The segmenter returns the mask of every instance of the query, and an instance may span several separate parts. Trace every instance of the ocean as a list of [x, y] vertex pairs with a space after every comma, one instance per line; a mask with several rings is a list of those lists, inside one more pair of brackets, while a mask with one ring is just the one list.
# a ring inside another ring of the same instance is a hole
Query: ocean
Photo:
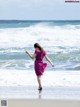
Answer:
[[[54, 64], [55, 66], [53, 69], [49, 63], [46, 69], [47, 71], [52, 70], [80, 70], [80, 21], [74, 21], [76, 20], [70, 21], [59, 21], [61, 20], [55, 21], [45, 21], [31, 20], [33, 21], [27, 20], [0, 20], [0, 69], [9, 69], [28, 70], [34, 70], [34, 61], [29, 58], [28, 55], [26, 55], [25, 51], [27, 50], [32, 54], [34, 54], [34, 43], [38, 42], [44, 49], [47, 53], [47, 55], [51, 60]], [[45, 62], [45, 59], [44, 60]]]
[[[0, 20], [0, 98], [38, 98], [39, 94], [37, 90], [38, 86], [35, 73], [34, 70], [34, 60], [30, 59], [28, 55], [24, 52], [27, 50], [32, 54], [34, 54], [34, 43], [38, 42], [44, 49], [46, 51], [47, 55], [51, 60], [54, 64], [56, 66], [52, 67], [48, 62], [48, 65], [45, 70], [44, 75], [42, 78], [43, 90], [40, 96], [44, 99], [76, 99], [80, 100], [80, 50], [80, 21], [59, 21], [61, 20], [55, 21], [43, 21], [31, 20], [33, 21], [25, 20], [26, 21], [20, 20]], [[46, 62], [45, 58], [43, 62]]]

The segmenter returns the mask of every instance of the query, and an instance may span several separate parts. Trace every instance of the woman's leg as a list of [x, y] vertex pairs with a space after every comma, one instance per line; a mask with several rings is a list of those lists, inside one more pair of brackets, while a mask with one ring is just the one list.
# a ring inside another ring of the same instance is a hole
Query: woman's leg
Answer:
[[39, 89], [42, 88], [41, 81], [41, 76], [37, 76], [37, 80], [39, 85]]

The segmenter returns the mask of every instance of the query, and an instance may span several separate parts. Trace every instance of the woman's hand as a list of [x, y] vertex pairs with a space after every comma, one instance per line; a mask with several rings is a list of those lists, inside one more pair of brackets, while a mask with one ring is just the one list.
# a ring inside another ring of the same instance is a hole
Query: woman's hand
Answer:
[[29, 52], [27, 51], [24, 52], [27, 54], [29, 54]]
[[52, 64], [52, 67], [54, 67], [54, 64]]

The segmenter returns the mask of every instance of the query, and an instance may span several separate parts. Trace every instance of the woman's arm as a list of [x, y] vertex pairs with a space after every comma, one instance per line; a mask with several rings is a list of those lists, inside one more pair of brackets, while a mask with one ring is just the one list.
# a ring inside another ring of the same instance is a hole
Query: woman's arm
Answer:
[[45, 59], [53, 66], [51, 67], [54, 67], [53, 63], [51, 61], [48, 57], [49, 56], [45, 55]]
[[36, 56], [36, 54], [32, 55], [27, 51], [25, 51], [27, 55], [28, 53], [28, 56], [32, 59], [34, 59]]

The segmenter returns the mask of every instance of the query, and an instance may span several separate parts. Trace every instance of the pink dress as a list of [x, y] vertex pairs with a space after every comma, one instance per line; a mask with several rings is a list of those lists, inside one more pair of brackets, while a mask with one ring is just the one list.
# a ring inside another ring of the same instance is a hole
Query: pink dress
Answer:
[[36, 75], [39, 76], [43, 75], [44, 69], [46, 68], [47, 64], [48, 63], [43, 63], [43, 61], [42, 61], [44, 57], [46, 54], [46, 52], [45, 51], [35, 50], [36, 57], [34, 65]]

